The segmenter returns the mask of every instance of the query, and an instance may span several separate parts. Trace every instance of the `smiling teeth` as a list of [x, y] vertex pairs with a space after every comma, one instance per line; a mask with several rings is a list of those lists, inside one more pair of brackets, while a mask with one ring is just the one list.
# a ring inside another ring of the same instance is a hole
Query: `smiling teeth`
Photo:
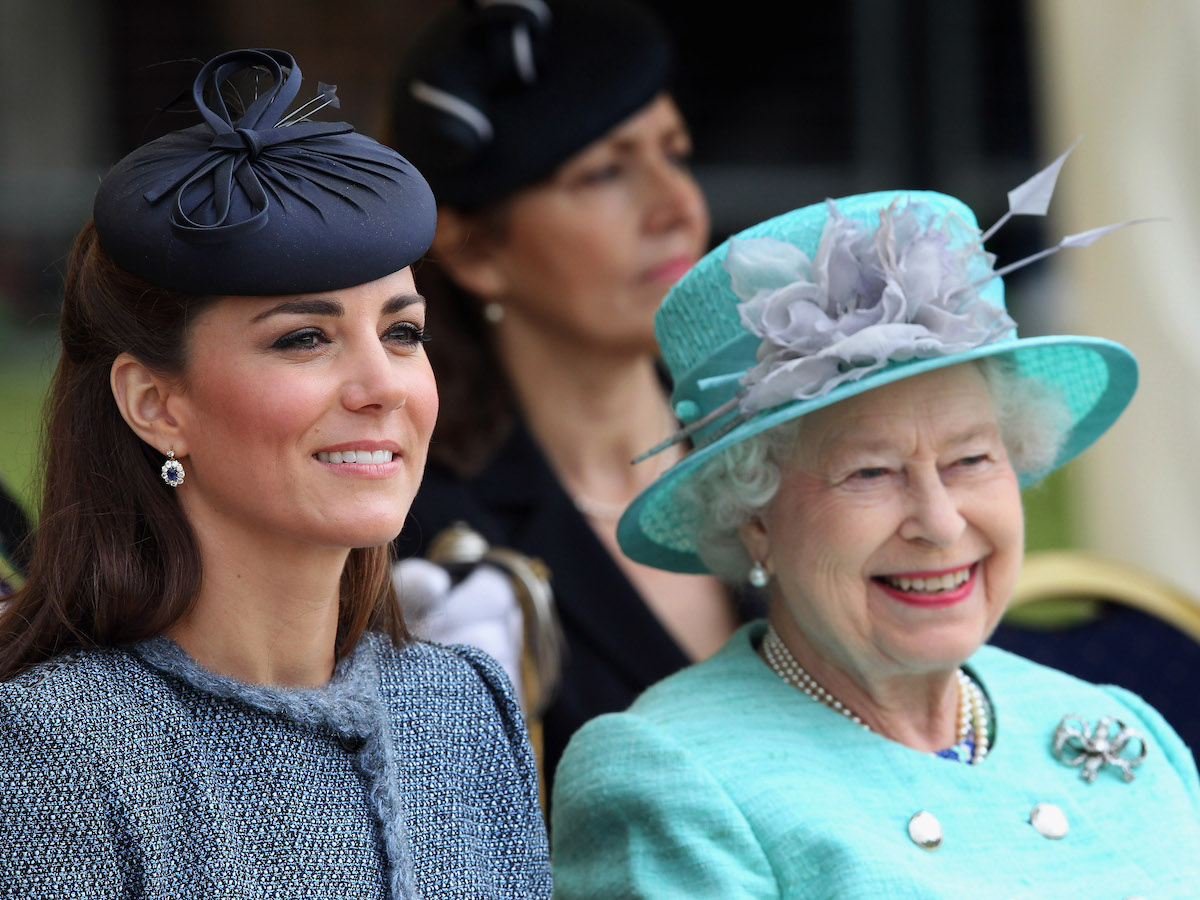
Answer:
[[881, 579], [891, 586], [905, 592], [922, 593], [937, 593], [954, 589], [967, 581], [970, 576], [970, 567], [939, 576], [910, 578], [902, 576], [894, 577], [885, 577]]
[[377, 464], [391, 462], [394, 452], [386, 450], [369, 451], [365, 450], [346, 450], [344, 451], [321, 451], [316, 454], [317, 459], [322, 462], [333, 463]]

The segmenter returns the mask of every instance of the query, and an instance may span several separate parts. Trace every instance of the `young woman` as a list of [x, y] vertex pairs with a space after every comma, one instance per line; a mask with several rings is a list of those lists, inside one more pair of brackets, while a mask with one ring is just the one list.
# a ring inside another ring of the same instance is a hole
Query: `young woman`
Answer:
[[[341, 123], [312, 122], [292, 107], [302, 77], [291, 56], [280, 51], [244, 50], [218, 56], [201, 70], [192, 93], [204, 123], [151, 142], [126, 157], [105, 177], [71, 258], [61, 319], [62, 355], [51, 389], [46, 488], [30, 575], [0, 617], [0, 886], [27, 896], [184, 897], [547, 897], [550, 881], [533, 761], [506, 677], [485, 655], [410, 642], [391, 586], [388, 550], [420, 482], [439, 401], [423, 346], [425, 306], [408, 269], [433, 237], [434, 207], [428, 185], [405, 159]], [[229, 91], [240, 84], [242, 115], [231, 117]]]

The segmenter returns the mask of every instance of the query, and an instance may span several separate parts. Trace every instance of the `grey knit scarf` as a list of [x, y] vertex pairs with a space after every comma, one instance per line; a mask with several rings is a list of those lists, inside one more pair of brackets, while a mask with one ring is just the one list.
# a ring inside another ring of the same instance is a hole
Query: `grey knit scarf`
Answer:
[[397, 780], [392, 737], [379, 691], [380, 677], [375, 642], [385, 639], [368, 633], [351, 654], [339, 661], [329, 682], [315, 689], [292, 689], [246, 683], [203, 669], [169, 638], [156, 637], [132, 648], [146, 663], [212, 696], [239, 702], [249, 708], [283, 718], [315, 730], [332, 731], [346, 747], [355, 748], [355, 765], [367, 783], [373, 807], [381, 827], [385, 848], [390, 864], [391, 895], [397, 900], [421, 900], [414, 882], [411, 851], [402, 802], [396, 791]]

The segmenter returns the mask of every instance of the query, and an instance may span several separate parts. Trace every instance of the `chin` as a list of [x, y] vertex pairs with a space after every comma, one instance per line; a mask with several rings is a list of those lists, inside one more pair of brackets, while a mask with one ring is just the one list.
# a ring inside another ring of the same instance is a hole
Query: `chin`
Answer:
[[387, 515], [369, 519], [362, 517], [329, 522], [330, 528], [323, 529], [319, 542], [330, 546], [341, 547], [350, 549], [375, 547], [389, 544], [398, 536], [404, 525], [404, 518], [397, 518], [393, 511]]
[[914, 650], [913, 658], [921, 668], [936, 670], [956, 668], [961, 665], [975, 653], [983, 643], [983, 639], [962, 639], [964, 640], [932, 642]]
[[977, 627], [969, 627], [959, 624], [949, 628], [935, 629], [924, 629], [901, 636], [893, 634], [892, 657], [899, 661], [904, 661], [915, 671], [932, 671], [955, 668], [973, 655], [985, 641], [987, 636]]
[[652, 328], [647, 331], [631, 336], [628, 341], [628, 345], [631, 351], [641, 355], [657, 356], [659, 352], [659, 348]]
[[352, 547], [365, 548], [381, 546], [391, 543], [400, 533], [403, 523], [393, 523], [387, 526], [376, 529], [367, 529], [361, 532]]

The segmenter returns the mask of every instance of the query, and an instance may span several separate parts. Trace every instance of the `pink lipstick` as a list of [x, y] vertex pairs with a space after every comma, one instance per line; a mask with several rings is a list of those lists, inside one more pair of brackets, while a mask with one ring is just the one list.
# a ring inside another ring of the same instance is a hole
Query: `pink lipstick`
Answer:
[[887, 595], [900, 602], [912, 606], [929, 609], [944, 608], [955, 605], [967, 599], [973, 591], [978, 577], [979, 564], [975, 563], [970, 566], [936, 571], [906, 573], [902, 575], [877, 576], [872, 579]]

